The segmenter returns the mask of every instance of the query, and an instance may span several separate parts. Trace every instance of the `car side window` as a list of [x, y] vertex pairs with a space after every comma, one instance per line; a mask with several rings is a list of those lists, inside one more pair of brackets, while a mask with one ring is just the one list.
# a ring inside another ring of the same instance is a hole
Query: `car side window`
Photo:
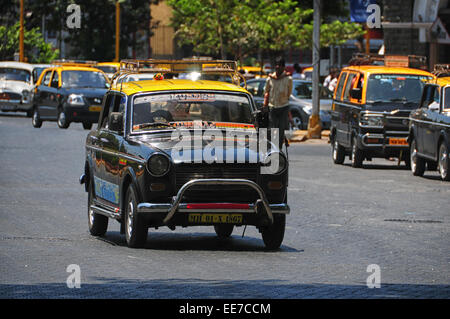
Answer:
[[103, 129], [107, 129], [108, 123], [108, 118], [110, 111], [111, 107], [113, 104], [114, 99], [114, 95], [113, 94], [109, 94], [106, 98], [102, 118], [100, 124], [101, 122], [101, 128]]
[[347, 72], [343, 72], [345, 73], [342, 73], [339, 79], [339, 82], [336, 91], [336, 95], [335, 99], [341, 100], [342, 91], [345, 83], [345, 80], [347, 76]]
[[350, 101], [350, 91], [353, 86], [354, 88], [354, 84], [356, 80], [356, 74], [352, 73], [350, 73], [346, 82], [346, 85], [344, 91], [344, 100], [346, 101]]
[[444, 92], [442, 107], [443, 107], [443, 111], [446, 112], [450, 111], [450, 86], [447, 86], [443, 88]]
[[54, 70], [53, 75], [51, 82], [51, 87], [56, 88], [60, 87], [59, 86], [59, 76], [57, 71], [55, 71]]
[[262, 86], [260, 81], [254, 81], [256, 82], [247, 83], [247, 91], [249, 91], [253, 96], [257, 96], [262, 97]]
[[109, 129], [108, 126], [109, 115], [113, 112], [124, 112], [125, 102], [124, 104], [125, 99], [120, 95], [110, 94], [107, 98], [105, 105], [104, 115], [102, 120], [102, 124], [101, 128], [105, 129]]
[[42, 85], [47, 86], [49, 85], [52, 73], [52, 71], [50, 70], [46, 72], [43, 79], [42, 84]]

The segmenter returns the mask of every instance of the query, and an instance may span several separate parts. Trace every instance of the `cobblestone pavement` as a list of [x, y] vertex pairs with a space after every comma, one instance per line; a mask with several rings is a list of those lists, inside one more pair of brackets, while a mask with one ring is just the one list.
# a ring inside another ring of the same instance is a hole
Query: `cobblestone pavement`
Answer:
[[[280, 250], [273, 252], [266, 251], [259, 233], [254, 227], [248, 227], [243, 238], [243, 227], [236, 228], [230, 240], [219, 240], [211, 227], [177, 228], [174, 232], [166, 228], [150, 229], [147, 243], [144, 249], [128, 249], [117, 222], [111, 221], [105, 238], [96, 238], [89, 235], [87, 229], [86, 193], [77, 181], [83, 170], [84, 142], [87, 133], [78, 123], [65, 130], [58, 129], [55, 123], [45, 122], [40, 130], [32, 128], [30, 118], [2, 113], [0, 122], [0, 298], [267, 298], [278, 299], [329, 298], [450, 298], [449, 184], [440, 181], [436, 172], [427, 172], [424, 178], [413, 177], [409, 171], [393, 162], [379, 159], [369, 162], [364, 169], [354, 169], [347, 165], [332, 165], [329, 144], [293, 143], [290, 148], [290, 179], [288, 201], [291, 207], [284, 241]], [[67, 288], [67, 267], [72, 264], [80, 265], [81, 288]], [[380, 267], [381, 288], [368, 289], [366, 282], [371, 273], [366, 268], [374, 263]]]

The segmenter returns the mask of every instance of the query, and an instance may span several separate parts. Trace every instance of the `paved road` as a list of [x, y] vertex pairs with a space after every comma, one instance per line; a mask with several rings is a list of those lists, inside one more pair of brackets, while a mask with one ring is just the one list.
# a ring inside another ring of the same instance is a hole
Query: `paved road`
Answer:
[[[86, 205], [87, 197], [77, 180], [83, 169], [85, 131], [78, 123], [65, 130], [58, 129], [55, 123], [45, 122], [40, 130], [32, 128], [30, 118], [2, 114], [0, 121], [0, 298], [296, 298], [450, 298], [450, 214], [449, 210], [450, 184], [440, 181], [436, 172], [427, 173], [424, 178], [413, 177], [409, 171], [383, 159], [368, 164], [365, 169], [354, 169], [347, 165], [336, 166], [331, 162], [329, 145], [293, 144], [290, 149], [290, 185], [288, 199], [292, 212], [288, 217], [285, 239], [280, 251], [267, 252], [256, 228], [248, 227], [243, 238], [243, 227], [237, 228], [230, 240], [219, 240], [211, 227], [177, 228], [175, 232], [165, 228], [149, 231], [149, 238], [144, 249], [129, 249], [119, 231], [119, 224], [112, 220], [105, 238], [94, 238], [88, 234]], [[69, 274], [66, 268], [73, 263], [80, 266], [81, 288], [68, 289], [66, 282]], [[381, 288], [369, 289], [366, 284], [371, 263], [380, 266]]]

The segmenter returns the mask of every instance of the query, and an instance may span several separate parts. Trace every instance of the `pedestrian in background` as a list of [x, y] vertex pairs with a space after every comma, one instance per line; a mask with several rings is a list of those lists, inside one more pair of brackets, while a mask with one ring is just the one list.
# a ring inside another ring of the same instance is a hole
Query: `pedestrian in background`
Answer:
[[303, 73], [302, 75], [302, 70], [299, 64], [297, 63], [296, 63], [293, 65], [294, 71], [292, 75], [292, 78], [295, 79], [304, 79], [305, 77]]
[[292, 92], [293, 86], [292, 78], [285, 70], [285, 60], [281, 57], [277, 57], [275, 61], [275, 72], [269, 75], [266, 81], [264, 96], [264, 110], [269, 112], [269, 128], [275, 128], [279, 130], [279, 136], [278, 145], [280, 149], [285, 141], [285, 132], [288, 128], [289, 122], [289, 98]]

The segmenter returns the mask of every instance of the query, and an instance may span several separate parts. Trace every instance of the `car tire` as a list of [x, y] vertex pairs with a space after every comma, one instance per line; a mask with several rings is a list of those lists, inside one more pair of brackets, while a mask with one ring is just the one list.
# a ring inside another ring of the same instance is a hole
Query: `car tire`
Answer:
[[58, 113], [57, 124], [59, 128], [66, 129], [69, 127], [70, 123], [71, 122], [68, 122], [66, 114], [64, 110], [65, 109], [60, 108]]
[[261, 232], [262, 234], [262, 238], [266, 248], [269, 250], [275, 250], [279, 248], [284, 238], [285, 229], [286, 221], [286, 215], [282, 214], [274, 214], [273, 216], [274, 220], [272, 225], [263, 228]]
[[410, 151], [410, 164], [411, 170], [414, 176], [423, 176], [425, 169], [426, 161], [422, 158], [417, 155], [417, 148], [415, 139], [414, 138], [411, 142]]
[[332, 147], [332, 158], [334, 163], [337, 164], [343, 164], [345, 160], [345, 151], [344, 147], [339, 144], [336, 138], [336, 137], [333, 138]]
[[361, 168], [363, 165], [364, 155], [362, 150], [360, 149], [359, 148], [357, 144], [357, 140], [356, 136], [354, 136], [352, 142], [351, 161], [351, 163], [352, 167], [357, 168]]
[[444, 141], [440, 144], [439, 149], [439, 156], [438, 167], [440, 176], [442, 180], [446, 181], [450, 181], [450, 171], [449, 173], [450, 165], [450, 160], [449, 156], [450, 152], [449, 148], [445, 143]]
[[84, 129], [87, 130], [91, 130], [93, 124], [88, 122], [83, 122], [82, 124]]
[[88, 191], [88, 208], [87, 206], [88, 214], [88, 226], [90, 234], [94, 236], [104, 236], [107, 230], [108, 224], [108, 217], [105, 216], [94, 212], [91, 208], [91, 206], [93, 203], [93, 188], [92, 183], [89, 182]]
[[218, 237], [222, 239], [229, 238], [231, 235], [234, 229], [234, 225], [232, 224], [223, 224], [219, 225], [214, 225], [214, 229]]
[[42, 125], [42, 120], [41, 120], [39, 115], [38, 108], [36, 107], [34, 107], [33, 111], [32, 120], [32, 124], [34, 128], [40, 128]]
[[130, 185], [127, 190], [126, 196], [125, 207], [124, 212], [125, 216], [124, 220], [125, 224], [125, 234], [126, 240], [128, 247], [133, 248], [141, 248], [145, 245], [147, 238], [148, 232], [148, 228], [145, 226], [137, 213], [137, 197], [135, 189], [133, 185]]
[[290, 124], [290, 128], [293, 130], [302, 130], [303, 128], [303, 121], [300, 115], [296, 113], [293, 113], [292, 116], [292, 120], [293, 124], [294, 125]]

